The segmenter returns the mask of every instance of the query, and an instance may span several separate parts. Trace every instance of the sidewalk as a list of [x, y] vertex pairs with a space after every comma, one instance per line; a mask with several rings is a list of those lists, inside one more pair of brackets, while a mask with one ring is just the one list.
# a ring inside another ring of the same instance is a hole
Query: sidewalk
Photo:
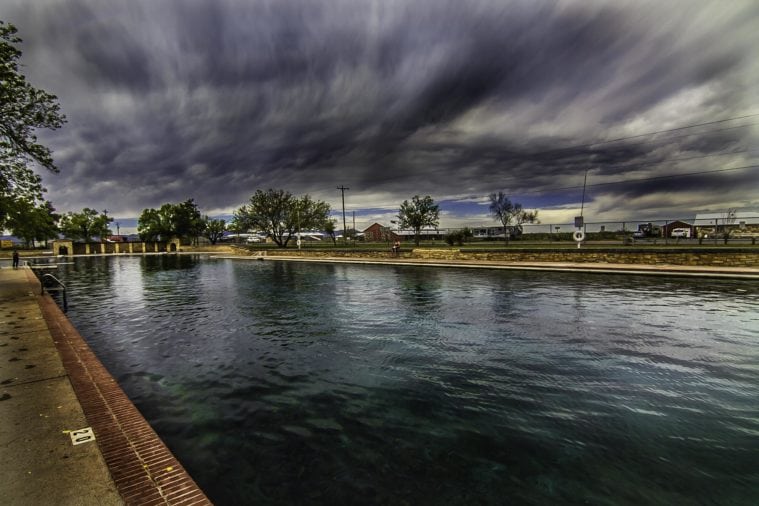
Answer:
[[[40, 295], [40, 285], [30, 268], [12, 269], [5, 267], [0, 269], [0, 494], [3, 505], [104, 505], [211, 504], [154, 432], [50, 297]], [[74, 446], [71, 432], [92, 427], [95, 439]]]
[[28, 268], [17, 269], [3, 268], [0, 272], [0, 488], [4, 504], [29, 505], [33, 504], [108, 505], [123, 504], [97, 444], [90, 442], [73, 446], [69, 432], [87, 427], [88, 423], [68, 378], [37, 301], [38, 289], [28, 277], [33, 275]]

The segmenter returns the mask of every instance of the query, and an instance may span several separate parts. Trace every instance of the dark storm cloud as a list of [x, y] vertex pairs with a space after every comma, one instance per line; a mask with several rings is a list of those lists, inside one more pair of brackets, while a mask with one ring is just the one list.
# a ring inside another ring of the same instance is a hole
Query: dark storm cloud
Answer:
[[[336, 201], [335, 185], [350, 185], [352, 197], [368, 206], [394, 205], [416, 193], [455, 199], [505, 189], [516, 194], [580, 184], [586, 170], [602, 181], [677, 170], [682, 173], [727, 160], [708, 156], [756, 147], [756, 129], [736, 122], [638, 139], [637, 134], [736, 116], [759, 110], [751, 87], [757, 75], [755, 23], [759, 9], [753, 2], [711, 3], [707, 2], [641, 3], [598, 2], [408, 1], [148, 1], [44, 0], [29, 2], [7, 0], [3, 18], [17, 25], [24, 40], [24, 60], [34, 83], [58, 95], [70, 121], [62, 131], [46, 135], [63, 174], [46, 180], [55, 203], [66, 210], [87, 206], [135, 213], [144, 208], [193, 197], [206, 209], [230, 209], [242, 203], [258, 188], [280, 187]], [[609, 201], [631, 200], [654, 191], [687, 191], [699, 182], [715, 184], [714, 178], [687, 184], [675, 180], [603, 188]], [[705, 156], [695, 166], [670, 160]], [[751, 201], [745, 192], [732, 200]], [[609, 144], [604, 139], [633, 137]]]

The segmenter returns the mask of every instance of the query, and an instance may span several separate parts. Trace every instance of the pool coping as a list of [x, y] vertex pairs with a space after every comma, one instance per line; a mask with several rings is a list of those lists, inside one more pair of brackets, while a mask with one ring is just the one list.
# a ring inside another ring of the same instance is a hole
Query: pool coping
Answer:
[[534, 262], [511, 262], [478, 260], [454, 261], [431, 259], [409, 259], [399, 258], [386, 260], [366, 258], [326, 257], [313, 257], [278, 255], [267, 256], [215, 255], [211, 254], [210, 258], [255, 261], [284, 261], [326, 263], [340, 263], [370, 265], [414, 266], [454, 268], [489, 269], [524, 271], [571, 272], [601, 274], [613, 274], [659, 276], [679, 276], [705, 278], [746, 279], [759, 279], [759, 268], [704, 266], [687, 266], [668, 264], [655, 265], [633, 264]]
[[[126, 504], [155, 505], [212, 505], [210, 501], [185, 469], [159, 437], [90, 348], [81, 335], [49, 295], [36, 295], [37, 301], [70, 381], [87, 420], [96, 435], [96, 442], [101, 452], [117, 490]], [[28, 270], [31, 279], [35, 276]]]

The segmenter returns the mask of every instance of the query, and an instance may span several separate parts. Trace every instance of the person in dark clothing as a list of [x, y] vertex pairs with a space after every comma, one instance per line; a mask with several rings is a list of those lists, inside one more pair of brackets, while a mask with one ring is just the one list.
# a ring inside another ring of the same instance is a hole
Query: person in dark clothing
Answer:
[[19, 265], [19, 255], [17, 250], [14, 250], [12, 256], [12, 265], [14, 269], [17, 269]]

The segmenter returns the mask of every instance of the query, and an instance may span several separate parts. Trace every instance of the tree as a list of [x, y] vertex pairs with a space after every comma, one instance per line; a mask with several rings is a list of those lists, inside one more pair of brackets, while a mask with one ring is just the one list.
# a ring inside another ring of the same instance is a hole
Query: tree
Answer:
[[166, 203], [162, 205], [160, 209], [144, 209], [138, 219], [138, 233], [143, 241], [171, 240], [172, 236], [197, 242], [197, 237], [204, 232], [205, 223], [193, 198], [179, 204]]
[[439, 222], [439, 207], [429, 195], [422, 198], [417, 195], [413, 197], [411, 202], [405, 199], [400, 208], [398, 216], [401, 229], [413, 229], [415, 236], [415, 245], [419, 246], [421, 229], [427, 227], [437, 227]]
[[159, 209], [144, 209], [141, 213], [138, 219], [138, 233], [142, 241], [149, 241], [168, 240], [173, 234], [173, 225], [172, 221], [173, 213], [173, 204], [165, 204]]
[[235, 240], [236, 242], [240, 242], [240, 234], [247, 230], [247, 224], [242, 222], [240, 217], [235, 214], [234, 213], [233, 217], [228, 226], [228, 229], [236, 235]]
[[460, 247], [466, 241], [473, 236], [472, 230], [467, 227], [461, 229], [452, 231], [445, 235], [444, 239], [446, 243], [452, 246], [457, 243]]
[[14, 213], [9, 216], [9, 227], [13, 234], [25, 241], [27, 248], [33, 245], [34, 241], [45, 241], [57, 237], [58, 229], [55, 223], [60, 219], [59, 215], [55, 214], [55, 210], [49, 201], [36, 205], [33, 203], [25, 200], [18, 201], [14, 207]]
[[94, 209], [84, 208], [81, 213], [70, 212], [61, 217], [59, 227], [64, 236], [70, 239], [79, 241], [90, 242], [94, 236], [99, 236], [101, 240], [111, 234], [108, 224], [113, 221], [113, 217], [108, 217], [105, 211], [101, 213]]
[[523, 223], [534, 223], [538, 221], [537, 218], [538, 211], [525, 211], [520, 203], [512, 203], [508, 197], [503, 193], [499, 191], [497, 194], [493, 193], [489, 196], [490, 200], [490, 204], [489, 208], [491, 216], [502, 223], [504, 229], [505, 241], [507, 244], [511, 235], [509, 229], [516, 230], [521, 234]]
[[297, 230], [323, 229], [329, 219], [330, 207], [328, 203], [311, 199], [309, 195], [298, 198], [287, 191], [270, 189], [266, 191], [258, 190], [250, 199], [249, 204], [240, 207], [234, 214], [234, 220], [244, 231], [252, 230], [264, 232], [280, 247], [285, 248]]
[[193, 199], [189, 199], [184, 202], [173, 206], [172, 214], [173, 234], [178, 237], [197, 243], [197, 237], [203, 233], [205, 223], [198, 208]]
[[16, 46], [22, 42], [16, 34], [18, 30], [11, 24], [0, 21], [0, 229], [6, 226], [8, 217], [13, 211], [14, 204], [22, 200], [34, 203], [41, 201], [43, 190], [40, 177], [33, 172], [29, 165], [35, 162], [53, 172], [58, 172], [49, 149], [39, 143], [34, 132], [37, 128], [58, 129], [65, 123], [65, 116], [61, 114], [56, 97], [30, 85], [19, 71], [19, 60], [22, 54]]
[[204, 227], [204, 236], [214, 245], [222, 238], [225, 231], [225, 220], [221, 219], [212, 219], [207, 215], [203, 217]]
[[336, 219], [328, 219], [324, 224], [323, 228], [325, 232], [332, 240], [334, 245], [336, 245]]

